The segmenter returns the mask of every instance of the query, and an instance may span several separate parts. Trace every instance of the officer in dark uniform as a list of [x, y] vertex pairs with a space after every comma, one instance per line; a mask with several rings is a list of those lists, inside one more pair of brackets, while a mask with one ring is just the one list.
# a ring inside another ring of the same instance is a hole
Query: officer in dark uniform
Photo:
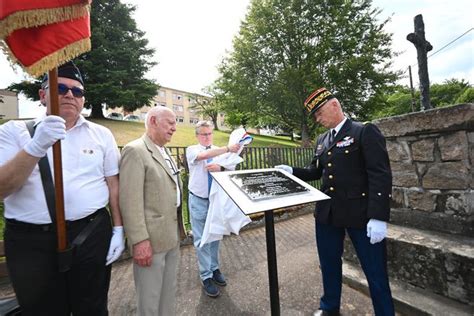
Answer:
[[388, 280], [386, 261], [386, 223], [389, 219], [392, 179], [388, 155], [384, 137], [375, 125], [356, 122], [345, 117], [339, 102], [327, 89], [321, 88], [312, 93], [305, 102], [305, 107], [316, 122], [330, 129], [318, 137], [313, 159], [307, 168], [294, 168], [285, 165], [275, 166], [291, 173], [305, 181], [322, 179], [321, 191], [332, 198], [317, 202], [315, 211], [316, 223], [316, 238], [322, 274], [324, 293], [320, 301], [320, 309], [313, 315], [339, 315], [342, 279], [342, 258], [344, 237], [347, 232], [353, 244], [369, 285], [375, 315], [394, 315], [394, 307]]

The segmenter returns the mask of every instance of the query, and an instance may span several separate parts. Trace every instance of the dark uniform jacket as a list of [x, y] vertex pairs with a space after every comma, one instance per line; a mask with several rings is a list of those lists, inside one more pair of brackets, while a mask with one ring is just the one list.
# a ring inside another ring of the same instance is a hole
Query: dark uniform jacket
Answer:
[[316, 202], [315, 216], [318, 222], [343, 227], [365, 228], [368, 220], [372, 218], [388, 222], [390, 212], [389, 201], [391, 197], [392, 176], [384, 137], [376, 126], [372, 124], [363, 124], [347, 119], [333, 141], [329, 144], [330, 130], [318, 137], [314, 156], [308, 168], [293, 168], [293, 174], [304, 181], [322, 179], [322, 187], [319, 189], [332, 199]]

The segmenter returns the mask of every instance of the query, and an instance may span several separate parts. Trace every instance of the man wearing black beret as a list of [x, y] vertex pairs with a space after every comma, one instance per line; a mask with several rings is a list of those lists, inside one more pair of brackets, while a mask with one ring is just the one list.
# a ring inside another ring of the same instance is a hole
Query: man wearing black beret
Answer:
[[[49, 79], [45, 77], [39, 91], [40, 101], [46, 108], [46, 113], [33, 121], [10, 121], [0, 126], [0, 199], [4, 199], [5, 211], [5, 251], [10, 278], [22, 311], [22, 315], [107, 315], [107, 295], [110, 281], [111, 263], [119, 257], [124, 248], [123, 230], [118, 201], [118, 174], [119, 152], [112, 133], [105, 127], [85, 120], [81, 113], [85, 100], [84, 84], [80, 70], [70, 61], [58, 68], [58, 94], [59, 116], [50, 115]], [[69, 271], [60, 273], [58, 265], [56, 227], [54, 219], [54, 207], [47, 196], [54, 194], [54, 189], [46, 189], [53, 179], [41, 181], [52, 165], [52, 144], [61, 139], [64, 192], [64, 205], [68, 245], [75, 245]], [[113, 225], [107, 208], [108, 204], [110, 209]]]
[[374, 309], [376, 315], [394, 315], [394, 308], [388, 279], [386, 257], [386, 244], [385, 239], [390, 210], [389, 201], [391, 196], [392, 176], [384, 137], [374, 124], [363, 124], [346, 118], [338, 99], [324, 87], [313, 92], [307, 99], [304, 104], [309, 114], [316, 122], [329, 129], [317, 138], [314, 156], [308, 168], [295, 168], [285, 165], [276, 166], [306, 181], [322, 179], [321, 191], [332, 198], [317, 202], [315, 211], [316, 223], [316, 239], [322, 275], [324, 293], [321, 298], [319, 310], [313, 315], [339, 315], [342, 283], [342, 256], [345, 233], [349, 235], [367, 279]]

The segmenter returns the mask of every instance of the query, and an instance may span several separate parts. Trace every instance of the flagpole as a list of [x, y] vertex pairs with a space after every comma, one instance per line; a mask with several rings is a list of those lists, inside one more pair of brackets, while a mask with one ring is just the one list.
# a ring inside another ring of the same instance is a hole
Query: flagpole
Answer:
[[[63, 184], [62, 167], [61, 144], [58, 140], [53, 146], [53, 159], [54, 173], [56, 216], [56, 223], [58, 242], [58, 251], [61, 252], [65, 251], [67, 247], [66, 231], [64, 205]], [[50, 96], [50, 114], [59, 116], [58, 82], [57, 66], [54, 69], [50, 70], [48, 76]]]

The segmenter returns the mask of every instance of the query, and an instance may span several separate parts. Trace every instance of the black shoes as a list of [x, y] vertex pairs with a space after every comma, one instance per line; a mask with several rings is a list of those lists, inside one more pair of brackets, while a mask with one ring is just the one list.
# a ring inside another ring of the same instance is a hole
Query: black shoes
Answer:
[[216, 297], [220, 295], [220, 291], [219, 290], [214, 284], [211, 277], [206, 279], [202, 281], [203, 288], [206, 294], [207, 295], [211, 297]]
[[225, 286], [226, 285], [226, 281], [224, 275], [221, 273], [219, 269], [218, 269], [213, 272], [213, 274], [212, 278], [208, 278], [202, 281], [203, 288], [206, 294], [207, 295], [214, 298], [219, 296], [220, 294], [219, 288], [214, 284], [216, 284], [221, 286]]
[[224, 276], [220, 271], [219, 269], [218, 269], [214, 271], [213, 274], [212, 280], [218, 285], [221, 286], [226, 286], [226, 281]]

